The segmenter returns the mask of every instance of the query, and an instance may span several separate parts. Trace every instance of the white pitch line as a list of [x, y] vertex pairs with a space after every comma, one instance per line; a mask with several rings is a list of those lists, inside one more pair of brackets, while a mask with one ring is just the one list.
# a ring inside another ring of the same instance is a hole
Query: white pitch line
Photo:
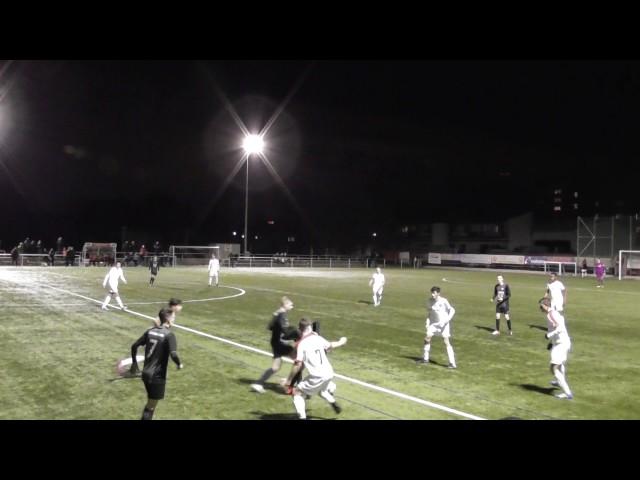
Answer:
[[[485, 418], [477, 416], [435, 403], [428, 401], [409, 395], [362, 381], [336, 373], [335, 376], [349, 382], [403, 399], [459, 416], [469, 419], [476, 420], [486, 420]], [[172, 324], [175, 327], [202, 336], [270, 357], [273, 355], [269, 352], [239, 343], [176, 324]], [[80, 294], [56, 287], [48, 285], [43, 286], [87, 300], [99, 304], [103, 302]], [[124, 311], [134, 315], [154, 321], [156, 318], [128, 309]], [[293, 363], [292, 359], [282, 358], [289, 363]]]

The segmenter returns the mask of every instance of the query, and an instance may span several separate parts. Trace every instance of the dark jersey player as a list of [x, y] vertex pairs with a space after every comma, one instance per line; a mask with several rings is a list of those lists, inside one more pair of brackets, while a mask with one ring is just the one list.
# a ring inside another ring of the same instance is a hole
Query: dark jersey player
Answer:
[[268, 378], [280, 370], [282, 363], [282, 357], [292, 357], [294, 353], [295, 338], [291, 338], [293, 330], [289, 325], [287, 314], [294, 307], [293, 302], [286, 296], [281, 298], [281, 306], [274, 313], [268, 327], [271, 332], [271, 344], [273, 355], [273, 359], [272, 366], [264, 372], [260, 378], [255, 383], [251, 384], [251, 388], [258, 393], [264, 393], [264, 384]]
[[139, 371], [136, 359], [137, 351], [140, 346], [145, 345], [145, 360], [142, 374], [142, 378], [147, 392], [148, 400], [142, 415], [142, 420], [151, 420], [158, 402], [164, 398], [169, 355], [180, 370], [184, 367], [177, 354], [177, 343], [175, 335], [171, 331], [173, 312], [168, 308], [162, 308], [159, 313], [160, 326], [155, 326], [145, 332], [131, 347], [132, 364], [130, 373], [134, 374]]
[[494, 288], [494, 293], [491, 301], [496, 303], [496, 312], [495, 329], [492, 333], [492, 335], [500, 335], [500, 315], [504, 314], [507, 324], [509, 332], [509, 335], [512, 335], [512, 329], [510, 315], [509, 300], [511, 296], [510, 286], [506, 284], [502, 275], [498, 275], [497, 278], [498, 282]]

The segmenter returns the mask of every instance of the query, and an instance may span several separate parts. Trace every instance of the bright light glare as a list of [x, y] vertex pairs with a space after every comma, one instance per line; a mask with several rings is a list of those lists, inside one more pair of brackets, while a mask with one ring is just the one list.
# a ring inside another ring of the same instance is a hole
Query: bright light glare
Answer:
[[263, 138], [259, 135], [252, 135], [245, 136], [243, 143], [243, 147], [246, 153], [249, 154], [255, 153], [256, 154], [261, 154], [263, 150], [264, 144]]

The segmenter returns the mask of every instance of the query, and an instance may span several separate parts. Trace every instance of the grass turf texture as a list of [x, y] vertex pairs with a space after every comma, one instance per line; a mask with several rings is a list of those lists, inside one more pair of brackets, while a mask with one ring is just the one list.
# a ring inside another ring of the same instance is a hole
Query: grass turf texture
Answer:
[[[288, 315], [293, 325], [304, 315], [321, 322], [322, 335], [331, 341], [347, 335], [350, 343], [329, 355], [335, 372], [485, 418], [556, 419], [640, 419], [639, 356], [640, 338], [637, 309], [640, 302], [640, 283], [609, 279], [604, 289], [597, 289], [593, 278], [562, 277], [568, 289], [567, 323], [573, 343], [567, 374], [576, 399], [572, 401], [554, 399], [548, 370], [549, 356], [543, 334], [547, 323], [536, 302], [544, 294], [546, 275], [505, 272], [512, 291], [511, 307], [514, 337], [505, 336], [506, 322], [501, 320], [503, 336], [493, 337], [495, 309], [490, 301], [497, 272], [435, 269], [386, 271], [387, 282], [381, 308], [371, 306], [370, 270], [270, 269], [223, 269], [220, 284], [245, 289], [246, 295], [218, 301], [186, 303], [177, 324], [270, 352], [266, 326], [282, 295], [291, 296], [296, 308]], [[138, 419], [147, 397], [140, 379], [120, 379], [115, 373], [115, 363], [128, 355], [130, 346], [150, 324], [149, 320], [116, 310], [101, 311], [99, 305], [49, 288], [47, 284], [103, 301], [105, 268], [0, 268], [0, 293], [4, 307], [0, 351], [3, 372], [0, 378], [0, 419]], [[290, 396], [281, 395], [278, 380], [289, 373], [289, 363], [268, 381], [266, 394], [251, 393], [249, 386], [272, 362], [269, 357], [177, 329], [178, 350], [186, 368], [179, 372], [170, 361], [166, 397], [156, 409], [155, 419], [294, 419], [296, 414]], [[128, 267], [124, 272], [129, 284], [120, 286], [121, 296], [130, 309], [155, 317], [162, 304], [134, 305], [138, 302], [165, 302], [172, 296], [190, 300], [236, 295], [238, 290], [208, 287], [206, 268], [163, 268], [153, 288], [148, 285], [148, 269]], [[337, 398], [344, 410], [339, 416], [318, 396], [307, 402], [308, 417], [322, 419], [458, 419], [455, 415], [337, 379]], [[446, 370], [447, 356], [441, 337], [433, 338], [430, 366], [415, 364], [422, 353], [426, 300], [430, 286], [438, 284], [457, 312], [452, 324], [458, 370]]]

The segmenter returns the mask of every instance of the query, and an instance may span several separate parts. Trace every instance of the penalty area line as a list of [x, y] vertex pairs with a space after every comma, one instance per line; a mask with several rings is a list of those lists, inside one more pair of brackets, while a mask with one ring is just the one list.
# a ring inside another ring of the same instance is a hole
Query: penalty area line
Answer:
[[[419, 404], [465, 418], [475, 420], [486, 420], [485, 418], [474, 415], [458, 410], [433, 402], [375, 385], [347, 376], [335, 373], [336, 377], [357, 385]], [[203, 332], [177, 324], [173, 324], [173, 327], [224, 343], [231, 345], [266, 356], [270, 357], [273, 355], [266, 351]], [[97, 304], [102, 304], [103, 302], [71, 291], [48, 285], [44, 285], [45, 287], [90, 301]], [[153, 321], [156, 318], [128, 309], [123, 311], [133, 315]], [[287, 363], [294, 363], [291, 359], [282, 357]], [[120, 310], [120, 308], [109, 305], [109, 307]]]

